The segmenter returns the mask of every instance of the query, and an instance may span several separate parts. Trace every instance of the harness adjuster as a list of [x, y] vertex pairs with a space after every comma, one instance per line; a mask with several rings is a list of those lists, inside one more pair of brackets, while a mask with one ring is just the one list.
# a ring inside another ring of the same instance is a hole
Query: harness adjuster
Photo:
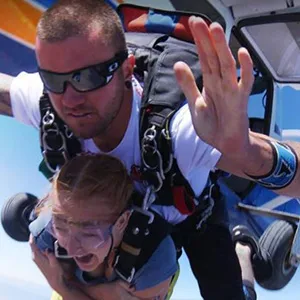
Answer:
[[143, 209], [139, 207], [133, 205], [132, 208], [133, 210], [138, 212], [139, 213], [149, 217], [148, 225], [149, 224], [153, 223], [154, 218], [154, 214], [151, 211]]
[[[56, 164], [55, 168], [51, 166], [50, 162], [47, 160], [51, 157], [49, 157], [49, 153], [51, 153], [51, 151], [45, 150], [42, 153], [42, 154], [44, 158], [45, 163], [47, 167], [52, 173], [55, 173], [60, 169], [58, 168], [65, 164], [68, 160], [68, 156], [66, 151], [62, 151], [58, 152], [58, 154], [62, 160], [62, 163], [58, 164]], [[55, 152], [53, 151], [52, 151], [53, 153]]]
[[219, 188], [215, 185], [214, 183], [209, 186], [208, 193], [204, 195], [201, 201], [207, 201], [205, 209], [203, 209], [200, 213], [200, 219], [198, 223], [196, 225], [196, 229], [199, 230], [202, 228], [203, 223], [207, 221], [208, 218], [212, 215], [212, 211], [215, 204], [215, 201], [213, 197], [213, 192], [215, 188]]
[[118, 276], [125, 281], [129, 283], [131, 283], [134, 277], [136, 270], [133, 266], [133, 268], [131, 268], [130, 274], [131, 275], [127, 276], [123, 274], [122, 273], [118, 268], [115, 268], [119, 261], [120, 255], [117, 255], [115, 261], [114, 265], [115, 271]]

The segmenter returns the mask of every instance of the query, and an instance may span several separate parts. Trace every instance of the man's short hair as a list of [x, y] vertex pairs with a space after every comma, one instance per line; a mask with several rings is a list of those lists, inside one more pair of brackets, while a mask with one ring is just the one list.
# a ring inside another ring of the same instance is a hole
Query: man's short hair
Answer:
[[94, 29], [99, 29], [99, 33], [103, 42], [107, 45], [111, 45], [115, 50], [120, 51], [126, 49], [126, 45], [124, 33], [121, 21], [115, 10], [102, 0], [59, 0], [54, 5], [44, 12], [37, 26], [37, 35], [40, 40], [50, 42], [56, 42], [63, 41], [70, 37], [87, 35]]

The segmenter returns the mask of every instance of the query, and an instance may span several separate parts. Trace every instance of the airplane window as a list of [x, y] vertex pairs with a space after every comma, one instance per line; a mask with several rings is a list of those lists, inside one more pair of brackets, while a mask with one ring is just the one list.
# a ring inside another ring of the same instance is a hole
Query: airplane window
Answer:
[[[266, 101], [266, 90], [263, 77], [259, 71], [257, 66], [255, 66], [253, 72], [256, 78], [254, 86], [252, 92], [252, 94], [249, 99], [248, 108], [248, 114], [250, 123], [250, 127], [257, 132], [264, 132], [264, 121]], [[238, 49], [242, 46], [234, 35], [232, 34], [230, 38], [229, 45], [235, 59], [237, 63], [237, 76], [239, 76], [240, 72], [237, 56]]]
[[290, 81], [291, 82], [300, 81], [300, 22], [292, 22], [286, 23], [282, 22], [280, 23], [258, 24], [257, 25], [245, 26], [242, 31], [260, 56], [262, 57], [266, 65], [270, 70], [275, 79], [282, 82]]

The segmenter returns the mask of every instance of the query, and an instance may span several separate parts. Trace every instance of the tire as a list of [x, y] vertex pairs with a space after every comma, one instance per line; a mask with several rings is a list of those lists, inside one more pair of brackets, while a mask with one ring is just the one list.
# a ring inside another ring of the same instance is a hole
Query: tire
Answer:
[[257, 281], [259, 285], [266, 289], [271, 290], [277, 290], [281, 289], [288, 284], [296, 272], [297, 268], [293, 266], [289, 263], [289, 257], [292, 244], [295, 232], [295, 228], [293, 224], [282, 220], [278, 220], [269, 225], [262, 235], [259, 240], [260, 247], [269, 253], [273, 265], [273, 269], [271, 277], [266, 280], [262, 282]]
[[31, 194], [27, 193], [18, 193], [10, 198], [7, 202], [3, 205], [1, 213], [1, 222], [5, 232], [14, 240], [23, 242], [25, 241], [27, 242], [30, 234], [28, 226], [30, 222], [29, 221], [29, 217], [31, 212], [37, 203], [39, 198]]

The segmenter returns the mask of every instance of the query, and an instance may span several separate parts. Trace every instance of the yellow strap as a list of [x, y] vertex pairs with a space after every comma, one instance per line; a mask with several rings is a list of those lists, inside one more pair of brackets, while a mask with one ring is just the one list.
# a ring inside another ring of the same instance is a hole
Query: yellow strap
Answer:
[[57, 292], [53, 291], [52, 293], [51, 300], [63, 300], [63, 299]]
[[169, 287], [167, 296], [165, 300], [170, 300], [173, 293], [174, 288], [177, 282], [180, 272], [180, 267], [178, 262], [177, 261], [178, 268], [177, 272], [174, 275], [171, 282]]

